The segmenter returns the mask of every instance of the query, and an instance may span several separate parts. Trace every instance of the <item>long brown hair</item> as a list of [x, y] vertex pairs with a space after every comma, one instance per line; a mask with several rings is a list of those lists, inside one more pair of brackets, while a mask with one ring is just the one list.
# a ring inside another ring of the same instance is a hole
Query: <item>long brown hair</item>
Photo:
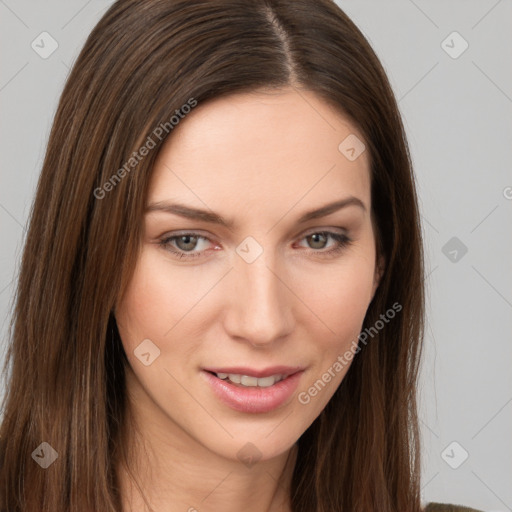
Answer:
[[[386, 262], [383, 278], [365, 317], [364, 328], [369, 330], [392, 304], [398, 303], [402, 310], [359, 351], [341, 385], [324, 410], [298, 441], [298, 453], [293, 475], [291, 501], [294, 512], [416, 512], [420, 511], [418, 422], [416, 408], [416, 384], [423, 332], [423, 258], [418, 208], [410, 156], [397, 104], [381, 64], [363, 35], [335, 3], [329, 0], [120, 0], [113, 4], [90, 34], [68, 78], [55, 117], [34, 202], [19, 276], [5, 368], [6, 388], [1, 429], [0, 509], [10, 512], [26, 511], [121, 512], [116, 466], [123, 451], [122, 426], [125, 420], [124, 368], [127, 362], [111, 310], [130, 278], [140, 249], [143, 210], [152, 167], [161, 145], [172, 132], [171, 117], [184, 106], [237, 92], [288, 87], [312, 91], [352, 121], [364, 136], [371, 163], [372, 213], [375, 219], [377, 249]], [[46, 441], [59, 456], [46, 470], [36, 463], [32, 453]], [[150, 138], [154, 146], [140, 159], [140, 149]]]

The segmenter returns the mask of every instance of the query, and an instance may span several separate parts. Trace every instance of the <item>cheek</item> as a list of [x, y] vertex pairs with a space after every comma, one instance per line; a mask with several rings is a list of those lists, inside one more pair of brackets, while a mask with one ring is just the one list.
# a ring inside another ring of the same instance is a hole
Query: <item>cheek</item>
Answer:
[[179, 272], [170, 276], [165, 260], [155, 258], [152, 251], [143, 251], [136, 267], [128, 288], [116, 310], [116, 318], [124, 345], [132, 349], [144, 339], [162, 340], [183, 315], [183, 297], [187, 295], [186, 283], [180, 282], [180, 276]]
[[293, 280], [301, 286], [298, 295], [305, 298], [303, 303], [317, 316], [316, 321], [310, 323], [310, 330], [313, 325], [317, 326], [318, 331], [315, 337], [325, 348], [332, 347], [337, 348], [351, 341], [358, 336], [367, 310], [372, 298], [374, 278], [374, 266], [375, 262], [371, 251], [353, 250], [346, 258], [342, 256], [337, 264], [317, 266], [314, 274], [303, 275]]
[[303, 292], [308, 298], [307, 303], [311, 310], [318, 313], [318, 319], [305, 320], [304, 329], [308, 331], [309, 348], [313, 365], [310, 372], [297, 396], [298, 402], [305, 408], [301, 409], [309, 425], [327, 404], [344, 378], [351, 365], [358, 346], [358, 339], [366, 313], [372, 297], [374, 277], [374, 260], [371, 256], [371, 251], [356, 251], [335, 267], [317, 272], [315, 280], [302, 281]]

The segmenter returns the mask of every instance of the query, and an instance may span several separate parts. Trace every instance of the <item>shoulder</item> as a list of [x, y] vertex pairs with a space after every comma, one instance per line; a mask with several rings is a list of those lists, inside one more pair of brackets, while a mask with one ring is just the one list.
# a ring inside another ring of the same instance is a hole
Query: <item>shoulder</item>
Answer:
[[447, 504], [435, 503], [428, 503], [425, 508], [423, 512], [483, 512], [476, 509], [460, 505]]

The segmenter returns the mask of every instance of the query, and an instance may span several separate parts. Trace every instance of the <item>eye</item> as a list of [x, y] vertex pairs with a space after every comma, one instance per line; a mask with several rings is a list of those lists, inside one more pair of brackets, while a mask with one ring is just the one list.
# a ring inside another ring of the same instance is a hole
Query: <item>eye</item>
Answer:
[[[185, 232], [178, 234], [164, 237], [158, 242], [161, 247], [172, 254], [181, 259], [190, 259], [202, 256], [206, 249], [203, 244], [210, 241], [208, 238], [197, 233], [191, 232]], [[346, 235], [340, 233], [327, 231], [311, 232], [300, 240], [307, 240], [312, 254], [324, 256], [333, 255], [339, 252], [352, 242]], [[328, 239], [334, 240], [333, 246], [327, 246]], [[326, 250], [322, 250], [328, 247], [330, 247]]]
[[192, 258], [200, 256], [203, 251], [194, 252], [200, 240], [204, 241], [208, 241], [207, 238], [196, 233], [182, 233], [182, 234], [166, 237], [159, 241], [159, 245], [166, 249], [168, 251], [180, 258]]
[[[351, 243], [351, 241], [346, 235], [339, 233], [327, 231], [320, 231], [311, 233], [305, 236], [302, 240], [306, 240], [311, 248], [315, 250], [311, 251], [316, 254], [317, 253], [321, 255], [331, 255], [339, 252]], [[334, 244], [329, 249], [321, 251], [327, 246], [328, 238], [334, 240]]]

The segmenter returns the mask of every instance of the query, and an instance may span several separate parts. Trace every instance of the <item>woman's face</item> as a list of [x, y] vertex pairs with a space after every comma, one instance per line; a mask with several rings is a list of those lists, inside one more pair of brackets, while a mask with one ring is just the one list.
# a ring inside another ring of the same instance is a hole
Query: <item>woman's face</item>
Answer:
[[[228, 459], [269, 459], [289, 449], [322, 411], [347, 372], [359, 332], [378, 283], [374, 235], [370, 213], [371, 206], [369, 160], [357, 129], [312, 93], [287, 89], [270, 93], [244, 93], [200, 104], [177, 126], [159, 154], [150, 183], [142, 249], [128, 290], [116, 306], [116, 317], [129, 364], [127, 383], [135, 412], [147, 431], [158, 432], [160, 441], [172, 443], [174, 435]], [[314, 214], [309, 213], [341, 201], [341, 207]]]

